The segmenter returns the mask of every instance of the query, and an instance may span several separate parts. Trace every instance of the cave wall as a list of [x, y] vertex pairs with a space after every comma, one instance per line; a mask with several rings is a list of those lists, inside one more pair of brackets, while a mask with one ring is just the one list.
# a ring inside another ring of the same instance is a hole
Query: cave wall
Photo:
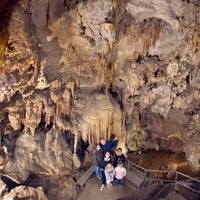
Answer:
[[20, 183], [26, 180], [32, 173], [49, 175], [62, 174], [63, 170], [66, 175], [72, 172], [74, 167], [81, 167], [80, 138], [91, 145], [99, 141], [102, 136], [108, 139], [114, 134], [119, 138], [119, 146], [125, 151], [129, 150], [133, 151], [153, 149], [177, 152], [184, 152], [190, 166], [195, 170], [199, 170], [200, 144], [199, 138], [200, 128], [200, 38], [200, 6], [198, 0], [179, 0], [175, 1], [159, 0], [144, 0], [74, 1], [63, 0], [9, 1], [4, 0], [0, 8], [4, 20], [0, 23], [0, 97], [1, 169], [9, 177]]

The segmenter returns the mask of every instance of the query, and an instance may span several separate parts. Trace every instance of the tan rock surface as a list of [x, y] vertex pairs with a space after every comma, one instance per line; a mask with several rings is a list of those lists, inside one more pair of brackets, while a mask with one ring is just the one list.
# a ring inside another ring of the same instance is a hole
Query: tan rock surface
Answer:
[[50, 176], [62, 174], [71, 174], [74, 179], [77, 175], [77, 170], [84, 160], [85, 141], [92, 145], [102, 137], [108, 139], [113, 134], [118, 135], [119, 145], [125, 151], [137, 151], [150, 149], [183, 152], [188, 163], [193, 170], [200, 170], [199, 160], [200, 156], [200, 141], [199, 137], [200, 129], [200, 67], [200, 5], [198, 0], [133, 0], [127, 1], [119, 0], [94, 0], [32, 1], [12, 1], [4, 0], [0, 6], [0, 55], [0, 125], [1, 147], [6, 150], [6, 156], [0, 156], [2, 173], [15, 172], [8, 176], [21, 184], [32, 174], [44, 174]]

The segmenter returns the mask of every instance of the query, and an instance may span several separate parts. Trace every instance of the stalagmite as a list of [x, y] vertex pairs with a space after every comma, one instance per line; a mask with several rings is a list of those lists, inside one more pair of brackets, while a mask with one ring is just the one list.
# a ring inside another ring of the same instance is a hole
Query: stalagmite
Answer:
[[80, 160], [77, 155], [76, 152], [78, 140], [78, 133], [76, 129], [75, 128], [75, 132], [74, 147], [74, 151], [72, 159], [73, 159], [73, 163], [76, 168], [79, 168], [81, 164]]

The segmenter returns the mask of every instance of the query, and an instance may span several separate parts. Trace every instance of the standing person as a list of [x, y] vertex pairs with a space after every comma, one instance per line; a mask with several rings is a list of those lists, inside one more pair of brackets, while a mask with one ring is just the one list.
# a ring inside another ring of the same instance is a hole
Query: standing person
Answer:
[[100, 139], [100, 145], [104, 153], [109, 152], [112, 154], [110, 155], [114, 155], [114, 153], [113, 148], [117, 146], [118, 142], [117, 137], [115, 137], [113, 141], [107, 141], [103, 138]]
[[106, 183], [108, 187], [108, 188], [112, 188], [112, 183], [110, 182], [113, 182], [115, 173], [115, 170], [112, 164], [110, 163], [108, 163], [105, 168], [105, 171]]
[[126, 175], [126, 170], [123, 166], [123, 164], [120, 160], [116, 168], [115, 169], [115, 182], [117, 187], [119, 184], [123, 186], [124, 184], [124, 178]]
[[119, 161], [121, 161], [123, 164], [126, 160], [124, 153], [123, 153], [121, 148], [118, 148], [115, 153], [114, 157], [114, 161], [113, 165], [114, 163], [114, 168], [117, 167]]
[[104, 187], [106, 184], [106, 183], [105, 168], [108, 163], [112, 163], [111, 156], [110, 152], [106, 152], [103, 160], [101, 164], [100, 171], [101, 169], [101, 174], [102, 184], [100, 190], [101, 191], [102, 191]]
[[101, 179], [101, 175], [100, 166], [102, 162], [104, 157], [103, 156], [103, 152], [99, 144], [95, 144], [93, 150], [92, 159], [94, 167], [94, 170], [97, 178]]

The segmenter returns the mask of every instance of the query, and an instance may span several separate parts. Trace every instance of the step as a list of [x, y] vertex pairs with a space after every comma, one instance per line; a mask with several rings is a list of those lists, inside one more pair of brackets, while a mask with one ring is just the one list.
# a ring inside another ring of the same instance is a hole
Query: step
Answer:
[[141, 186], [144, 182], [144, 178], [138, 175], [132, 171], [132, 172], [128, 170], [127, 171], [125, 178], [126, 178], [132, 182], [133, 183], [134, 183], [137, 188], [140, 188]]
[[78, 182], [77, 180], [76, 185], [82, 189], [83, 189], [84, 185], [87, 181], [92, 175], [94, 172], [94, 166], [92, 165], [80, 178], [79, 180], [78, 178]]
[[161, 186], [161, 187], [158, 191], [157, 189], [157, 193], [155, 195], [151, 196], [153, 198], [151, 199], [158, 200], [164, 198], [172, 191], [172, 186], [168, 184], [167, 185]]

